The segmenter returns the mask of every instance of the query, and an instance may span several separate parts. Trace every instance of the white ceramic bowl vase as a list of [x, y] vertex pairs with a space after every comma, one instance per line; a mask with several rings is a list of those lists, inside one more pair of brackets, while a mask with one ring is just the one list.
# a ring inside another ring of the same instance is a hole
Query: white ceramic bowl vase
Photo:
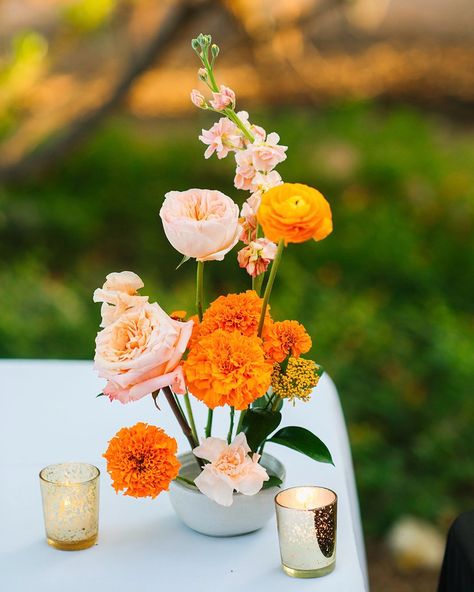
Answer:
[[[279, 489], [278, 487], [263, 489], [255, 495], [249, 496], [234, 492], [233, 504], [229, 507], [221, 506], [201, 493], [196, 487], [179, 481], [173, 481], [170, 485], [169, 494], [172, 505], [176, 513], [183, 523], [193, 530], [206, 535], [219, 537], [239, 535], [255, 531], [263, 527], [274, 514], [274, 498]], [[181, 463], [180, 475], [192, 481], [199, 473], [199, 468], [192, 451], [178, 456]], [[285, 475], [285, 468], [279, 460], [264, 452], [260, 463], [272, 474], [284, 481]]]

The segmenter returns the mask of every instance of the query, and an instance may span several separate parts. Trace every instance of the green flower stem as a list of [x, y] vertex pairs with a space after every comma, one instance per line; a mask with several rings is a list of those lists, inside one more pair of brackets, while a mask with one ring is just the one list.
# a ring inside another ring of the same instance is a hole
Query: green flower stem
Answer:
[[201, 60], [208, 74], [209, 84], [208, 84], [211, 90], [215, 92], [219, 92], [219, 88], [215, 79], [213, 72], [213, 68], [208, 59], [207, 51], [202, 55]]
[[261, 293], [261, 291], [262, 285], [265, 274], [266, 273], [262, 273], [254, 278], [252, 278], [252, 289], [256, 292], [259, 297]]
[[276, 396], [276, 395], [272, 393], [269, 398], [267, 403], [264, 409], [266, 410], [271, 406], [272, 406], [273, 401]]
[[176, 404], [179, 409], [179, 410], [184, 417], [184, 412], [178, 397], [174, 392], [173, 395], [173, 396], [175, 400]]
[[228, 444], [230, 444], [232, 440], [232, 437], [234, 425], [235, 407], [231, 406], [230, 411], [230, 424], [227, 439]]
[[265, 318], [266, 311], [270, 297], [275, 278], [281, 259], [284, 247], [284, 240], [280, 239], [278, 246], [277, 252], [274, 260], [272, 264], [270, 273], [265, 290], [264, 295], [260, 319], [258, 329], [258, 336], [261, 337], [262, 335]]
[[236, 435], [238, 435], [241, 431], [244, 418], [247, 411], [246, 409], [240, 412], [239, 421], [237, 426]]
[[181, 476], [177, 476], [175, 479], [176, 481], [180, 481], [189, 485], [196, 487], [194, 481], [193, 481]]
[[193, 436], [196, 441], [199, 442], [196, 426], [192, 409], [190, 398], [188, 393], [187, 391], [184, 395], [184, 399], [188, 417]]
[[203, 316], [203, 285], [204, 273], [203, 275], [204, 267], [204, 262], [200, 261], [197, 261], [196, 287], [196, 305], [198, 317], [201, 323]]
[[255, 140], [254, 136], [241, 120], [236, 113], [234, 109], [227, 108], [223, 111], [227, 117], [236, 124], [249, 141], [253, 143]]
[[[190, 427], [184, 415], [182, 414], [178, 405], [174, 398], [173, 393], [169, 387], [164, 387], [162, 391], [171, 409], [191, 447], [193, 449], [198, 446], [199, 442], [195, 440]], [[202, 469], [204, 463], [203, 459], [196, 459]]]
[[272, 405], [272, 411], [276, 411], [278, 407], [280, 401], [279, 397], [275, 395], [275, 398]]
[[209, 409], [208, 412], [207, 425], [206, 423], [205, 434], [206, 438], [210, 437], [212, 433], [213, 412], [213, 409]]

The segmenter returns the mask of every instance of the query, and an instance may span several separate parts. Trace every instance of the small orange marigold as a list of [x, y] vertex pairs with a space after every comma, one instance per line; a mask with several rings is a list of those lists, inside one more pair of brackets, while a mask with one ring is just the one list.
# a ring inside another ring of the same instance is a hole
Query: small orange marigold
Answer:
[[[238, 330], [242, 335], [249, 336], [256, 335], [260, 318], [263, 300], [252, 289], [245, 292], [237, 294], [230, 294], [218, 297], [209, 307], [204, 314], [202, 322], [199, 327], [199, 337], [203, 337], [219, 329], [230, 331]], [[266, 319], [266, 323], [271, 322], [269, 312], [267, 307]]]
[[305, 329], [303, 325], [296, 321], [285, 320], [287, 321], [275, 322], [268, 326], [263, 335], [264, 341], [264, 350], [268, 358], [275, 362], [280, 363], [290, 355], [296, 359], [302, 354], [306, 353], [311, 349], [312, 341]]
[[107, 469], [112, 479], [115, 492], [123, 491], [125, 495], [136, 497], [155, 497], [164, 490], [168, 490], [169, 484], [178, 475], [180, 464], [176, 457], [177, 447], [176, 440], [168, 435], [160, 428], [140, 422], [133, 427], [120, 429], [110, 441], [107, 451], [103, 455], [107, 462]]
[[229, 405], [238, 410], [246, 409], [250, 403], [264, 394], [270, 386], [272, 370], [272, 363], [265, 359], [261, 340], [256, 336], [244, 336], [237, 330], [229, 332], [219, 329], [201, 338], [198, 343], [194, 344], [183, 366], [187, 384], [190, 392], [212, 409], [218, 406]]

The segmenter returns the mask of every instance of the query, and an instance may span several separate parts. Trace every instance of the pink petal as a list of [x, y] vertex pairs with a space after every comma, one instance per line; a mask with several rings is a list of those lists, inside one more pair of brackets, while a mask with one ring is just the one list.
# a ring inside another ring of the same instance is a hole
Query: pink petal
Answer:
[[211, 467], [206, 466], [201, 473], [195, 480], [195, 484], [202, 493], [220, 505], [228, 507], [232, 505], [233, 501], [233, 487], [220, 478], [219, 475], [214, 472]]
[[204, 439], [200, 445], [193, 449], [193, 452], [197, 457], [202, 458], [211, 462], [215, 462], [219, 457], [222, 452], [227, 448], [227, 443], [222, 439], [213, 437], [209, 437]]

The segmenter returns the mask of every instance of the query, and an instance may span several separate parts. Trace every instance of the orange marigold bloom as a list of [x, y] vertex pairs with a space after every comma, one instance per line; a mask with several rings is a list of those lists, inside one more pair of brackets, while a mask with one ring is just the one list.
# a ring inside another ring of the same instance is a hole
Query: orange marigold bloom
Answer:
[[110, 441], [107, 451], [103, 456], [107, 461], [107, 469], [112, 479], [115, 492], [124, 491], [124, 495], [136, 497], [155, 497], [164, 490], [168, 490], [169, 484], [178, 475], [180, 464], [176, 457], [177, 447], [176, 440], [168, 435], [160, 428], [140, 422], [133, 427], [120, 429]]
[[[222, 329], [228, 332], [237, 330], [242, 334], [246, 336], [252, 336], [257, 334], [258, 327], [262, 306], [262, 299], [252, 289], [245, 292], [237, 294], [230, 294], [218, 297], [209, 307], [204, 314], [202, 322], [199, 328], [199, 338], [212, 333], [218, 329]], [[267, 307], [266, 316], [266, 323], [272, 322]]]
[[263, 194], [260, 206], [257, 212], [257, 220], [262, 227], [266, 238], [276, 243], [283, 239], [285, 244], [292, 243], [298, 243], [313, 239], [317, 241], [324, 239], [331, 233], [333, 228], [331, 211], [329, 203], [319, 191], [306, 185], [298, 183], [284, 183], [270, 189]]
[[186, 319], [187, 313], [185, 310], [176, 310], [172, 312], [171, 312], [169, 316], [174, 320], [183, 321]]
[[311, 349], [312, 341], [305, 329], [303, 325], [296, 321], [287, 321], [275, 322], [268, 326], [263, 335], [264, 341], [264, 350], [268, 358], [275, 362], [281, 362], [290, 355], [296, 359], [302, 354], [306, 353]]
[[183, 366], [187, 384], [191, 393], [212, 409], [218, 406], [228, 405], [233, 406], [238, 410], [246, 409], [250, 403], [265, 393], [270, 386], [273, 364], [265, 359], [261, 340], [256, 336], [246, 336], [237, 330], [229, 332], [219, 329], [214, 332], [201, 338], [191, 349], [188, 357]]

